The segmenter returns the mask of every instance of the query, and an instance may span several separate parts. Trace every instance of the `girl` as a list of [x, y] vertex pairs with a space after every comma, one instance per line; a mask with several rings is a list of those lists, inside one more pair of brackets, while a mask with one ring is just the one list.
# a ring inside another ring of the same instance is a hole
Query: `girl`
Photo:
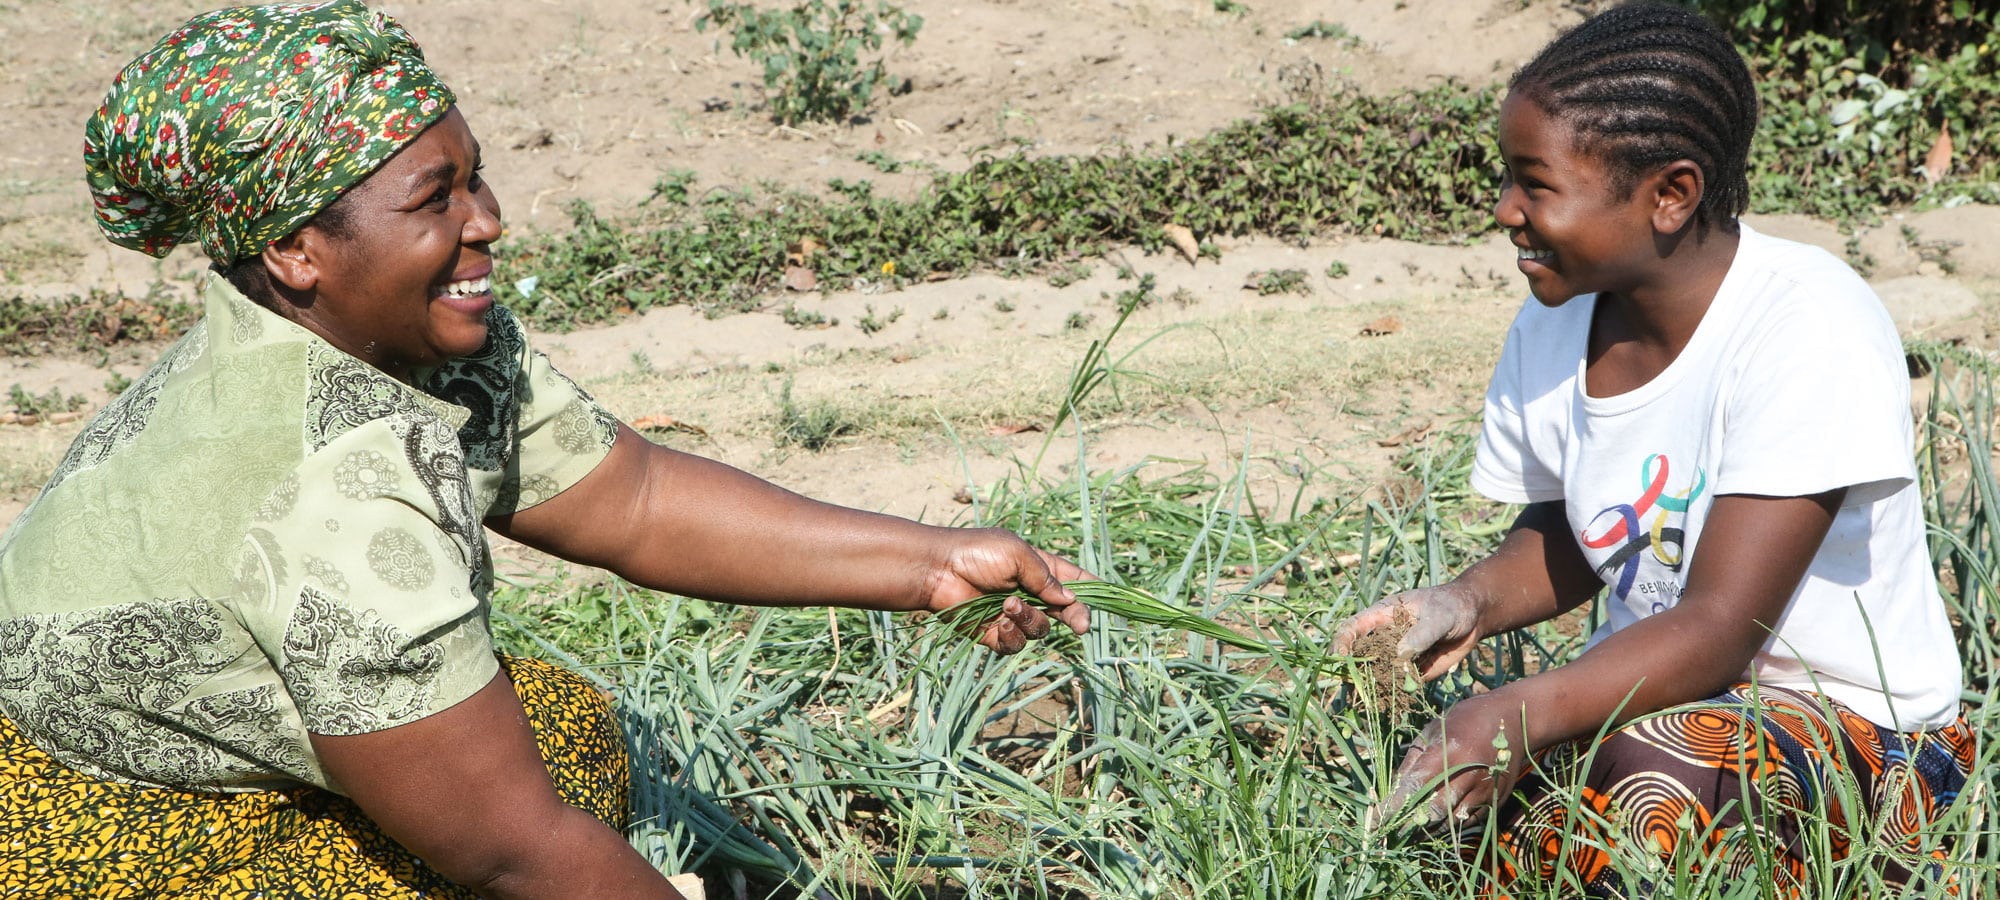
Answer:
[[[1498, 550], [1448, 583], [1388, 597], [1343, 625], [1335, 649], [1392, 622], [1413, 623], [1398, 649], [1431, 679], [1459, 664], [1482, 638], [1561, 615], [1606, 589], [1601, 627], [1575, 662], [1461, 701], [1427, 729], [1399, 767], [1390, 809], [1423, 797], [1429, 815], [1466, 819], [1483, 804], [1499, 804], [1494, 877], [1506, 883], [1530, 868], [1594, 892], [1621, 890], [1614, 859], [1687, 854], [1738, 873], [1773, 854], [1776, 887], [1796, 891], [1805, 872], [1804, 816], [1829, 818], [1832, 858], [1845, 857], [1850, 839], [1907, 851], [1913, 830], [1940, 814], [1963, 782], [1972, 757], [1972, 734], [1959, 715], [1960, 665], [1927, 550], [1913, 462], [1909, 388], [1899, 336], [1877, 297], [1847, 266], [1821, 250], [1761, 235], [1740, 223], [1757, 101], [1748, 68], [1720, 29], [1681, 7], [1644, 3], [1612, 8], [1557, 39], [1512, 78], [1498, 126], [1506, 171], [1495, 215], [1510, 237], [1533, 295], [1514, 321], [1488, 393], [1472, 484], [1486, 496], [1526, 506]], [[1855, 786], [1868, 809], [1843, 809], [1835, 778]]]

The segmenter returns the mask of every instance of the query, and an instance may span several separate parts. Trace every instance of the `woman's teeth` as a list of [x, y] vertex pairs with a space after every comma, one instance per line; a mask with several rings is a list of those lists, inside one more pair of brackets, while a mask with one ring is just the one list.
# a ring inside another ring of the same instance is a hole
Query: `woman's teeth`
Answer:
[[1523, 248], [1517, 248], [1517, 258], [1523, 260], [1534, 260], [1539, 261], [1551, 258], [1555, 255], [1553, 250], [1535, 250]]
[[489, 293], [491, 286], [490, 276], [454, 282], [445, 285], [439, 290], [444, 296], [463, 299], [477, 296]]

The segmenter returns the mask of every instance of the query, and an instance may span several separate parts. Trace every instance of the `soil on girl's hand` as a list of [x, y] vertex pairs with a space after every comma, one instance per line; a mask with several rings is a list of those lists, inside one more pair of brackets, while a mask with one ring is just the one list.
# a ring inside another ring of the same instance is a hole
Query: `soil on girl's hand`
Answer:
[[1398, 645], [1414, 623], [1414, 616], [1406, 607], [1397, 606], [1390, 623], [1361, 636], [1353, 645], [1351, 653], [1362, 665], [1361, 706], [1365, 711], [1386, 713], [1394, 720], [1401, 720], [1415, 707], [1416, 699], [1414, 692], [1405, 689], [1406, 684], [1417, 682], [1417, 670], [1411, 661], [1398, 658]]

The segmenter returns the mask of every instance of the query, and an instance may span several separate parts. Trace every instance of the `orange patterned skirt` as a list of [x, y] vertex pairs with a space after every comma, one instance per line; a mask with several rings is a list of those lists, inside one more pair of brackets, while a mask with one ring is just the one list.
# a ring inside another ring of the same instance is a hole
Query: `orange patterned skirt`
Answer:
[[[228, 898], [474, 898], [474, 893], [447, 881], [382, 833], [366, 815], [344, 797], [316, 788], [225, 794], [160, 789], [97, 779], [63, 767], [24, 738], [6, 718], [0, 716], [0, 897], [147, 898], [166, 895], [213, 900]], [[580, 676], [542, 661], [501, 657], [522, 701], [546, 764], [567, 801], [622, 830], [627, 816], [630, 776], [625, 746], [608, 699]]]
[[[1634, 721], [1595, 742], [1574, 741], [1545, 752], [1498, 817], [1501, 827], [1486, 864], [1499, 888], [1559, 880], [1596, 897], [1647, 893], [1651, 885], [1631, 883], [1633, 869], [1650, 869], [1669, 881], [1680, 865], [1721, 866], [1729, 879], [1763, 879], [1772, 894], [1794, 896], [1811, 887], [1808, 861], [1817, 854], [1845, 860], [1859, 843], [1871, 845], [1891, 884], [1941, 878], [1942, 850], [1926, 847], [1919, 831], [1940, 816], [1959, 794], [1975, 758], [1974, 733], [1962, 717], [1950, 727], [1910, 735], [1883, 728], [1829, 697], [1741, 683], [1725, 693]], [[1620, 853], [1628, 860], [1651, 855], [1665, 867], [1614, 863]]]

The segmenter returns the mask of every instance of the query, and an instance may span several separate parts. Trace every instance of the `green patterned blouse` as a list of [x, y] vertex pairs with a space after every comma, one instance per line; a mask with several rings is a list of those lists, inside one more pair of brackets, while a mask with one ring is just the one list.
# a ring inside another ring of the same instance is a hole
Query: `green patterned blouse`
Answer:
[[37, 499], [0, 539], [0, 711], [57, 760], [97, 777], [169, 787], [225, 791], [269, 789], [303, 782], [333, 789], [309, 743], [308, 732], [342, 735], [384, 730], [448, 708], [483, 687], [498, 670], [487, 623], [492, 570], [481, 520], [532, 506], [575, 484], [607, 456], [616, 420], [527, 345], [517, 320], [496, 306], [483, 350], [416, 377], [422, 391], [395, 381], [209, 277], [204, 318], [127, 391], [86, 425]]

